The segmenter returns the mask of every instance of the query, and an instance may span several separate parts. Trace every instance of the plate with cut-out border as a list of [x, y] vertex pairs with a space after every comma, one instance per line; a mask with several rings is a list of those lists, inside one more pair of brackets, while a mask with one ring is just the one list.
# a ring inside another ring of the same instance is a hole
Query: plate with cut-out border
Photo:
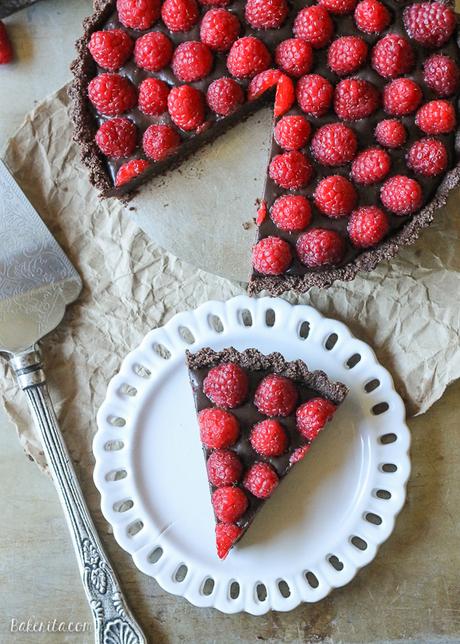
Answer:
[[[289, 611], [302, 602], [315, 602], [325, 597], [332, 589], [346, 584], [375, 557], [379, 545], [391, 535], [396, 517], [404, 503], [410, 468], [409, 452], [410, 440], [403, 402], [395, 390], [390, 374], [379, 364], [371, 347], [355, 338], [343, 323], [324, 317], [308, 305], [291, 305], [282, 299], [237, 297], [225, 302], [209, 301], [193, 311], [180, 313], [163, 326], [148, 333], [140, 345], [125, 358], [117, 375], [112, 379], [97, 417], [98, 429], [92, 444], [96, 462], [93, 478], [101, 494], [101, 507], [119, 545], [130, 554], [139, 570], [155, 578], [166, 591], [183, 596], [196, 606], [214, 607], [228, 614], [243, 611], [258, 615], [270, 610]], [[214, 522], [185, 357], [185, 349], [196, 350], [207, 346], [217, 350], [232, 346], [239, 350], [253, 347], [265, 353], [280, 351], [287, 360], [303, 359], [312, 370], [320, 369], [349, 387], [349, 395], [334, 418], [315, 443], [306, 458], [297, 465], [256, 518], [252, 527], [223, 562], [216, 557], [214, 539]]]

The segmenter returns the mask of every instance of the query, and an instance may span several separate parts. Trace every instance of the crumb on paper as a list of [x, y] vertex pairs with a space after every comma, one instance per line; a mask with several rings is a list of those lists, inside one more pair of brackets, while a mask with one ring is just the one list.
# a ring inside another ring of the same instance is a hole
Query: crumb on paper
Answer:
[[243, 221], [242, 226], [244, 230], [249, 230], [252, 226], [254, 222], [255, 224], [255, 219], [254, 219], [251, 221], [244, 222]]

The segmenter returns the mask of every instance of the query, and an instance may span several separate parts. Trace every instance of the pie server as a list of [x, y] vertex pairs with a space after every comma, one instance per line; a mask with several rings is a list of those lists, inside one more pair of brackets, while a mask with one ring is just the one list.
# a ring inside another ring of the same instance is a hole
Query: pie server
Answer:
[[55, 328], [62, 320], [66, 306], [77, 298], [82, 288], [80, 277], [2, 162], [0, 160], [0, 353], [7, 357], [19, 384], [26, 394], [34, 421], [40, 432], [44, 450], [58, 493], [72, 538], [86, 594], [92, 610], [96, 642], [143, 644], [147, 641], [127, 606], [114, 571], [104, 551], [84, 500], [71, 460], [64, 443], [48, 391], [39, 349], [38, 341]]

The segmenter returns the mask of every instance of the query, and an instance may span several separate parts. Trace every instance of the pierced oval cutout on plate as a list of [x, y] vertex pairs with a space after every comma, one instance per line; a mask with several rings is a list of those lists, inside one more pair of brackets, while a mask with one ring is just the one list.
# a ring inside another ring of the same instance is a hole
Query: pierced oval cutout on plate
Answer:
[[308, 584], [311, 588], [315, 589], [319, 587], [319, 581], [315, 574], [310, 571], [306, 571], [305, 573], [304, 571], [304, 576]]
[[357, 549], [361, 551], [365, 551], [367, 549], [368, 545], [366, 541], [360, 537], [355, 535], [350, 540], [353, 546], [357, 548]]
[[160, 343], [154, 343], [152, 347], [153, 350], [155, 354], [164, 360], [169, 360], [171, 357], [171, 353], [169, 349], [164, 345]]
[[174, 580], [179, 583], [184, 581], [186, 577], [188, 572], [188, 568], [185, 564], [181, 564], [176, 571], [174, 576]]
[[119, 451], [123, 449], [124, 445], [123, 441], [117, 440], [109, 440], [111, 441], [107, 441], [104, 445], [104, 450], [107, 452], [115, 451]]
[[239, 319], [243, 326], [248, 327], [252, 327], [253, 323], [253, 320], [251, 311], [247, 309], [244, 309], [239, 311]]
[[308, 321], [304, 321], [300, 324], [298, 332], [299, 339], [300, 338], [304, 340], [308, 338], [310, 331], [310, 325]]
[[153, 564], [157, 563], [161, 558], [163, 554], [163, 550], [162, 548], [158, 546], [152, 551], [148, 557], [148, 561]]
[[113, 470], [109, 472], [105, 475], [105, 480], [108, 481], [117, 481], [125, 479], [127, 476], [127, 471], [123, 469], [119, 469], [117, 470]]
[[272, 327], [275, 325], [276, 319], [276, 314], [274, 310], [272, 309], [267, 309], [265, 313], [265, 320], [266, 324], [268, 327]]
[[347, 360], [346, 365], [349, 369], [353, 369], [361, 360], [361, 355], [357, 353], [355, 354], [354, 354]]
[[338, 335], [335, 333], [331, 333], [327, 338], [324, 344], [324, 345], [327, 350], [332, 350], [335, 346], [336, 345], [338, 340]]
[[131, 509], [134, 505], [134, 502], [130, 499], [126, 499], [115, 502], [113, 505], [113, 510], [116, 512], [122, 513], [126, 512]]
[[396, 434], [392, 433], [388, 433], [383, 435], [379, 437], [379, 442], [382, 444], [390, 444], [396, 442], [397, 438]]
[[229, 594], [230, 598], [234, 600], [238, 598], [240, 594], [240, 586], [238, 582], [237, 581], [233, 581], [230, 585], [229, 590]]
[[215, 583], [213, 579], [209, 577], [207, 578], [206, 578], [202, 584], [201, 589], [201, 594], [205, 596], [210, 596], [214, 590]]
[[279, 591], [283, 598], [287, 598], [290, 597], [291, 593], [289, 586], [285, 580], [280, 580], [278, 583], [278, 587]]
[[381, 489], [375, 491], [375, 496], [380, 499], [384, 500], [388, 500], [392, 498], [392, 497], [391, 493], [387, 490]]
[[331, 555], [328, 559], [328, 560], [330, 564], [335, 570], [339, 572], [343, 570], [344, 566], [343, 562], [340, 561], [337, 556], [333, 555]]
[[364, 386], [364, 389], [366, 393], [370, 393], [379, 387], [381, 383], [378, 379], [374, 378], [366, 383]]
[[123, 427], [126, 425], [126, 421], [124, 418], [117, 416], [113, 415], [109, 415], [107, 418], [107, 422], [111, 425], [117, 427]]
[[397, 465], [392, 463], [384, 463], [386, 464], [382, 464], [380, 470], [386, 473], [393, 473], [397, 471]]
[[134, 373], [140, 377], [145, 379], [149, 379], [151, 376], [151, 372], [148, 368], [141, 364], [136, 363], [133, 367], [133, 369]]
[[256, 595], [258, 600], [262, 602], [266, 600], [268, 595], [266, 586], [262, 583], [258, 583], [256, 587]]
[[134, 397], [136, 396], [138, 392], [136, 388], [128, 383], [123, 383], [120, 388], [119, 391], [122, 395], [125, 395], [130, 397]]
[[178, 333], [181, 339], [186, 343], [190, 345], [194, 343], [195, 342], [195, 338], [193, 334], [189, 328], [184, 326], [180, 326], [178, 329]]
[[214, 314], [210, 314], [209, 316], [208, 314], [208, 324], [211, 329], [217, 333], [221, 333], [224, 331], [224, 327], [222, 321], [219, 316], [218, 316]]
[[386, 412], [389, 408], [389, 404], [386, 402], [382, 402], [373, 406], [371, 410], [374, 415], [380, 415]]
[[365, 514], [365, 520], [372, 524], [377, 526], [382, 524], [382, 518], [378, 515], [374, 513], [370, 512], [369, 512]]
[[143, 529], [144, 525], [144, 524], [141, 520], [137, 520], [129, 525], [127, 528], [127, 532], [128, 536], [133, 537], [137, 534]]

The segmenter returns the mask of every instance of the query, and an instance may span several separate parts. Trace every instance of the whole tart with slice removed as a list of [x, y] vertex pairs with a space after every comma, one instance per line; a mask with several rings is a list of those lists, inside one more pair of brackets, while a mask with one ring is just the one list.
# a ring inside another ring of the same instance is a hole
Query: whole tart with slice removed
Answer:
[[216, 522], [216, 547], [219, 558], [225, 558], [232, 547], [248, 530], [257, 513], [296, 464], [306, 456], [312, 443], [343, 401], [348, 393], [347, 387], [341, 383], [331, 381], [323, 371], [311, 372], [302, 360], [287, 362], [279, 352], [265, 355], [255, 349], [250, 349], [240, 352], [231, 347], [218, 353], [207, 347], [195, 353], [187, 352], [187, 361], [197, 412], [199, 428]]

